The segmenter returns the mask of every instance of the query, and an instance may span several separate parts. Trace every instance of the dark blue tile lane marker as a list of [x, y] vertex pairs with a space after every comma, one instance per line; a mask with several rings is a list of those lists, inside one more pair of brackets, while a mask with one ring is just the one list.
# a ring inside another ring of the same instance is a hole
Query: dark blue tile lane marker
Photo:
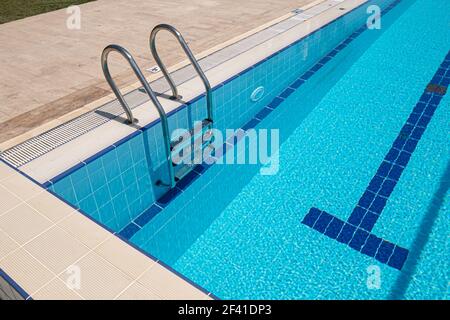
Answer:
[[[364, 24], [351, 34], [308, 70], [295, 80], [251, 119], [240, 128], [245, 131], [255, 127], [274, 110], [280, 106], [282, 102], [298, 89], [310, 78], [326, 64], [332, 60], [339, 52], [347, 47], [347, 46], [367, 29], [366, 24]], [[179, 195], [184, 191], [185, 187], [189, 185], [195, 180], [199, 178], [211, 165], [205, 164], [198, 165], [194, 170], [199, 175], [188, 175], [178, 182], [175, 188], [169, 191], [153, 205], [164, 208]], [[126, 239], [130, 239], [136, 233], [145, 225], [135, 222], [142, 216], [147, 214], [144, 212], [121, 230], [119, 234]], [[224, 144], [224, 150], [221, 155], [222, 157], [229, 148], [230, 145], [233, 146], [240, 140], [232, 139]], [[395, 0], [381, 12], [385, 14], [401, 2], [401, 0]], [[277, 52], [258, 63], [262, 63], [268, 60], [277, 54]], [[296, 44], [303, 39], [301, 39], [286, 47], [287, 48]], [[224, 83], [234, 80], [238, 75], [228, 80]], [[241, 72], [241, 74], [245, 73], [246, 71]], [[319, 29], [323, 29], [326, 25]]]
[[409, 254], [408, 250], [376, 236], [372, 232], [373, 228], [378, 220], [390, 196], [408, 163], [416, 147], [448, 88], [450, 77], [450, 51], [430, 82], [406, 121], [371, 181], [346, 222], [326, 212], [313, 207], [304, 218], [302, 223], [327, 236], [349, 246], [349, 247], [373, 258], [396, 269], [401, 270]]

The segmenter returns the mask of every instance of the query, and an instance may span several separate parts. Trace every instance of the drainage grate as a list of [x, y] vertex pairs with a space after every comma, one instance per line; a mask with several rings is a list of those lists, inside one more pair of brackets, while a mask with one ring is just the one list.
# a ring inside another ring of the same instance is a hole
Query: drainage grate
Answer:
[[[92, 112], [87, 113], [24, 142], [1, 153], [0, 154], [1, 159], [16, 167], [20, 167], [68, 142], [69, 142], [82, 135], [123, 114], [124, 112], [118, 101], [112, 101]], [[149, 99], [143, 94], [136, 90], [124, 95], [133, 109]]]

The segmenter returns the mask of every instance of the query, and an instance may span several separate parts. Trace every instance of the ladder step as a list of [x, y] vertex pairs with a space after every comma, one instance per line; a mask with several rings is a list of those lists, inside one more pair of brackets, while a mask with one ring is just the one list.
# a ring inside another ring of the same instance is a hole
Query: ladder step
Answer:
[[[175, 150], [176, 148], [180, 148], [180, 149], [195, 140], [200, 136], [204, 136], [205, 132], [206, 132], [211, 129], [212, 121], [208, 119], [204, 119], [203, 121], [202, 119], [202, 125], [201, 130], [198, 131], [200, 132], [195, 132], [196, 128], [192, 128], [185, 134], [180, 136], [176, 139], [171, 141], [171, 151]], [[212, 136], [212, 132], [209, 132], [209, 137], [207, 134], [204, 138], [209, 140]]]
[[[211, 139], [203, 141], [203, 143], [199, 143], [202, 138], [203, 137], [200, 137], [194, 141], [191, 145], [191, 152], [184, 155], [183, 156], [178, 162], [179, 163], [172, 162], [172, 165], [175, 167], [182, 165], [187, 165], [185, 164], [194, 161], [192, 160], [198, 157], [201, 157], [204, 149], [211, 145]], [[195, 147], [198, 145], [197, 149]], [[180, 149], [181, 153], [182, 149]], [[173, 159], [173, 154], [172, 157]]]

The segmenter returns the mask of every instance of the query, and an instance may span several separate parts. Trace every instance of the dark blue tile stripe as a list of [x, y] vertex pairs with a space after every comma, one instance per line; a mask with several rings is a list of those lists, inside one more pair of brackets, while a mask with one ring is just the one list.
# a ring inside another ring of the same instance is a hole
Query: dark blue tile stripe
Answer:
[[[450, 50], [430, 82], [406, 121], [371, 181], [346, 222], [326, 212], [313, 207], [304, 218], [302, 223], [327, 236], [349, 246], [351, 248], [375, 259], [396, 269], [401, 270], [408, 256], [408, 250], [378, 237], [371, 233], [396, 185], [408, 163], [416, 147], [448, 88], [448, 76], [450, 72]], [[440, 93], [434, 91], [430, 92], [429, 88], [435, 88], [436, 84], [442, 87]]]

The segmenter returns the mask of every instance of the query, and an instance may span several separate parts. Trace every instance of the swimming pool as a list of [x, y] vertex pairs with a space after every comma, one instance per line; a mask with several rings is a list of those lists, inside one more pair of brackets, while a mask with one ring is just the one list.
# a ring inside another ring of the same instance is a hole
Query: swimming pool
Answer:
[[[398, 299], [448, 298], [448, 214], [449, 96], [438, 90], [448, 86], [450, 57], [448, 51], [450, 4], [444, 0], [386, 1], [368, 2], [309, 36], [291, 45], [214, 89], [218, 128], [272, 128], [280, 131], [279, 170], [276, 175], [262, 176], [257, 165], [222, 165], [200, 166], [171, 192], [160, 198], [162, 192], [153, 183], [164, 174], [164, 155], [159, 124], [154, 123], [49, 182], [49, 189], [135, 245], [222, 299]], [[172, 130], [205, 117], [204, 97], [200, 97], [172, 113], [169, 124]], [[378, 4], [384, 9], [381, 30], [366, 29], [367, 6]], [[265, 96], [256, 103], [249, 98], [254, 88], [265, 87]]]

